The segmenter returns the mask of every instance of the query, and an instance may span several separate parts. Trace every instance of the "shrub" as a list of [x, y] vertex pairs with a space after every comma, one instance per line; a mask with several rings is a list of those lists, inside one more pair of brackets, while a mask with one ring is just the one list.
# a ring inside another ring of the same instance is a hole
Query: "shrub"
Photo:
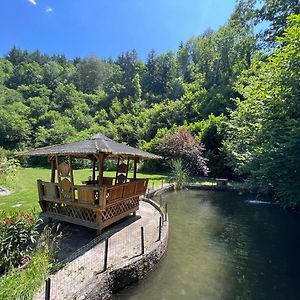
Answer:
[[32, 215], [26, 214], [21, 212], [11, 216], [7, 216], [3, 213], [1, 213], [0, 231], [0, 270], [6, 272], [12, 267], [18, 266], [21, 262], [21, 260], [24, 256], [29, 255], [32, 250], [32, 246], [35, 242], [38, 235], [37, 228], [39, 222], [37, 218]]
[[15, 175], [16, 170], [19, 165], [19, 162], [15, 159], [8, 159], [5, 154], [1, 151], [1, 147], [0, 149], [0, 185], [9, 185], [9, 184], [11, 180]]
[[209, 171], [206, 163], [207, 159], [206, 159], [201, 155], [205, 149], [203, 144], [197, 141], [191, 133], [185, 128], [181, 128], [178, 132], [168, 135], [162, 139], [160, 149], [166, 159], [170, 163], [173, 159], [177, 160], [180, 159], [187, 169], [191, 174], [200, 175], [207, 175]]

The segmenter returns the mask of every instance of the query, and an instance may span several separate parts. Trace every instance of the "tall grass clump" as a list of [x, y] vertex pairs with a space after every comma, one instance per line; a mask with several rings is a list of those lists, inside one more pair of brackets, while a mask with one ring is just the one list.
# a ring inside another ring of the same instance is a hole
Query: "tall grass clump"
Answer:
[[172, 179], [175, 183], [175, 187], [179, 190], [185, 187], [189, 180], [188, 172], [187, 171], [184, 167], [182, 161], [183, 160], [177, 159], [175, 160], [171, 160], [171, 166], [173, 175]]
[[12, 267], [5, 275], [0, 276], [0, 300], [31, 300], [36, 292], [41, 286], [46, 278], [49, 276], [49, 272], [54, 268], [56, 262], [55, 258], [61, 236], [57, 229], [54, 233], [52, 228], [46, 226], [35, 244], [35, 250], [32, 252], [31, 259], [29, 266], [25, 268]]

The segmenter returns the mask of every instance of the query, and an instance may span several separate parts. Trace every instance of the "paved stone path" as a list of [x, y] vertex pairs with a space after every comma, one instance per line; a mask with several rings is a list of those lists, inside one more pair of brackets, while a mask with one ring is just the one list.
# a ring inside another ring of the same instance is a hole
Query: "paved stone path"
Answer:
[[[145, 244], [145, 252], [157, 241], [159, 233], [159, 225], [160, 213], [149, 203], [141, 201], [139, 210], [137, 212], [137, 216], [129, 218], [124, 221], [126, 226], [121, 229], [112, 235], [109, 239], [108, 269], [113, 266], [119, 265], [132, 258], [141, 254], [141, 226], [144, 226]], [[98, 272], [103, 271], [104, 255], [104, 241], [101, 241], [68, 264], [56, 273], [51, 276], [51, 300], [58, 299], [76, 299], [75, 293], [84, 287], [87, 282]], [[43, 287], [37, 293], [34, 298], [36, 300], [44, 299], [45, 288]], [[115, 231], [114, 227], [104, 234], [109, 236], [109, 231]], [[135, 220], [131, 223], [127, 221], [131, 219]], [[119, 228], [121, 223], [118, 224]]]

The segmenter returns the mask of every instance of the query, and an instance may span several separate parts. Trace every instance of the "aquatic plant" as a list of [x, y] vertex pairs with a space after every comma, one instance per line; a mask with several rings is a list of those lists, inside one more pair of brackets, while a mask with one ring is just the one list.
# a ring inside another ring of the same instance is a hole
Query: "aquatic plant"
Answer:
[[181, 189], [186, 185], [189, 180], [189, 178], [187, 170], [184, 168], [182, 160], [178, 159], [173, 159], [175, 160], [171, 160], [171, 166], [173, 175], [172, 179], [175, 183], [175, 185], [176, 189], [180, 190]]

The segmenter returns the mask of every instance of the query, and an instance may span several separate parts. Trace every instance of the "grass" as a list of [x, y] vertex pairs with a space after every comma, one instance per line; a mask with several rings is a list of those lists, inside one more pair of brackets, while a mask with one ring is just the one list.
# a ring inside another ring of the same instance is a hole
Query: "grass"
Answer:
[[[50, 181], [50, 169], [44, 168], [22, 168], [17, 170], [16, 175], [14, 182], [9, 186], [12, 186], [13, 190], [12, 194], [5, 196], [0, 196], [0, 210], [7, 211], [15, 211], [17, 210], [28, 211], [32, 209], [39, 213], [40, 209], [38, 202], [37, 183], [36, 184], [37, 179], [45, 180], [46, 181]], [[157, 174], [143, 173], [139, 172], [137, 176], [139, 178], [149, 178], [150, 180], [148, 186], [150, 188], [160, 186], [162, 183], [162, 179], [165, 183], [167, 181], [168, 175], [164, 174]], [[75, 184], [81, 184], [82, 181], [87, 180], [92, 173], [90, 169], [83, 169], [81, 170], [74, 170], [74, 176]], [[115, 171], [106, 171], [105, 176], [111, 177], [115, 177]], [[129, 171], [129, 176], [133, 175]]]

